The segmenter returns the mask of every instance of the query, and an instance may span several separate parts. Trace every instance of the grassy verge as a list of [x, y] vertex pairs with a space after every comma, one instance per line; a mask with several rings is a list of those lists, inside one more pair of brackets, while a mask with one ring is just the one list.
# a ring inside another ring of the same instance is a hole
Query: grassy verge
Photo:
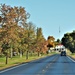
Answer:
[[73, 58], [74, 60], [75, 58], [75, 53], [71, 53], [70, 50], [67, 50], [67, 55]]
[[75, 53], [71, 54], [69, 56], [75, 59]]
[[21, 58], [18, 56], [13, 57], [12, 60], [10, 57], [8, 60], [8, 64], [6, 66], [5, 61], [5, 57], [1, 57], [0, 60], [0, 70], [10, 67], [21, 64], [22, 63], [28, 62], [36, 59], [42, 58], [46, 56], [49, 56], [54, 54], [56, 53], [49, 53], [51, 54], [46, 54], [38, 57], [37, 55], [35, 56], [29, 56], [29, 59], [27, 61], [25, 56], [24, 56]]

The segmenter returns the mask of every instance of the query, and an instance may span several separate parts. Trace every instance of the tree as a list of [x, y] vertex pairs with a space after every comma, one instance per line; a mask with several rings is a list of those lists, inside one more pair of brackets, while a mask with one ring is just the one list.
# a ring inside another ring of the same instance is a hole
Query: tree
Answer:
[[57, 39], [57, 41], [60, 45], [61, 40], [60, 42], [60, 39]]
[[[0, 34], [0, 41], [2, 41], [2, 45], [6, 46], [5, 47], [9, 45], [10, 47], [9, 48], [11, 51], [11, 58], [12, 56], [12, 48], [13, 50], [12, 46], [13, 47], [15, 42], [21, 42], [20, 39], [21, 41], [21, 37], [18, 35], [20, 34], [24, 35], [22, 34], [23, 32], [23, 28], [19, 26], [23, 25], [21, 24], [27, 21], [26, 20], [27, 18], [25, 9], [22, 7], [13, 7], [3, 4], [4, 5], [1, 4], [0, 14], [1, 12], [0, 16], [0, 20], [1, 18], [0, 23], [1, 28], [0, 31], [1, 29]], [[5, 51], [4, 47], [2, 46], [3, 50], [4, 51]], [[5, 44], [8, 44], [7, 45]]]
[[25, 40], [27, 41], [28, 49], [27, 47], [26, 59], [28, 59], [28, 55], [29, 51], [32, 51], [32, 48], [31, 48], [33, 45], [34, 41], [33, 41], [35, 38], [35, 27], [33, 23], [31, 22], [29, 22], [28, 25], [27, 30], [26, 28], [27, 32], [27, 38]]
[[48, 40], [47, 38], [48, 44], [47, 46], [50, 50], [50, 47], [54, 47], [54, 42], [55, 38], [52, 36], [48, 36]]
[[44, 37], [42, 32], [42, 28], [37, 28], [36, 37], [36, 50], [38, 53], [38, 57], [42, 51], [43, 47], [43, 45], [45, 42], [46, 41]]
[[68, 33], [64, 34], [64, 37], [62, 39], [62, 43], [66, 48], [70, 49], [70, 50], [73, 54], [75, 51], [75, 40], [74, 42], [75, 38], [74, 32], [70, 33]]

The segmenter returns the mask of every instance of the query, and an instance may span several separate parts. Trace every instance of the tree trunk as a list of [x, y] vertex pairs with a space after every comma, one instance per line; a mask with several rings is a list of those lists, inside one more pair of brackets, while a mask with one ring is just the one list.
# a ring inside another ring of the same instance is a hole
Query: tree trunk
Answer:
[[40, 52], [38, 50], [38, 58], [40, 56]]
[[22, 58], [22, 51], [20, 49], [20, 58]]
[[11, 59], [13, 55], [12, 50], [12, 46], [11, 48]]
[[28, 59], [28, 50], [26, 54], [26, 59]]
[[6, 64], [8, 64], [8, 52], [6, 55]]

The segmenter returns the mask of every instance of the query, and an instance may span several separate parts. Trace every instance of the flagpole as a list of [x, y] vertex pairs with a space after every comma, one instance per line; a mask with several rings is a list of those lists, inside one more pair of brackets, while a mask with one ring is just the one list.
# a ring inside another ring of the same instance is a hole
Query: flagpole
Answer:
[[[60, 29], [60, 25], [59, 27], [59, 40], [61, 40], [60, 37], [60, 31], [61, 33]], [[60, 43], [61, 43], [61, 42], [60, 41]]]

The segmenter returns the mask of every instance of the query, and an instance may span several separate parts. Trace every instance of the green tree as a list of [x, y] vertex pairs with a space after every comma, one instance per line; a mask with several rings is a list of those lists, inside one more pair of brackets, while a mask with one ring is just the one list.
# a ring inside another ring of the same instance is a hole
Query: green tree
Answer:
[[70, 50], [73, 54], [75, 51], [75, 41], [73, 40], [75, 40], [74, 36], [75, 38], [74, 33], [67, 33], [63, 35], [65, 36], [62, 38], [62, 43], [66, 48], [70, 49]]

